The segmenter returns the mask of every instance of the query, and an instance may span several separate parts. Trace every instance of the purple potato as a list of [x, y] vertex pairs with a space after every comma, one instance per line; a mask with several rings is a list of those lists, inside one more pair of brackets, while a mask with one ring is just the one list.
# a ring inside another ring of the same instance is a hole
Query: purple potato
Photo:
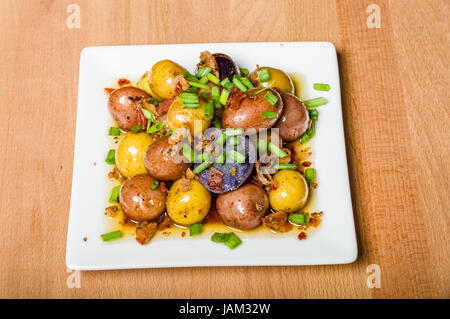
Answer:
[[229, 78], [231, 82], [232, 81], [232, 77], [234, 74], [239, 75], [236, 65], [233, 61], [228, 55], [220, 53], [214, 53], [213, 56], [215, 57], [219, 70], [219, 77], [221, 81], [226, 78]]

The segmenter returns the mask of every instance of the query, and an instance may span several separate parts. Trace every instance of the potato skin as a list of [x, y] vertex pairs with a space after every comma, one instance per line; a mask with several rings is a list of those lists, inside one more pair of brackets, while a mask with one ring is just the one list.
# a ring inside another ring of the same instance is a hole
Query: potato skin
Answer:
[[261, 223], [261, 219], [268, 210], [269, 206], [269, 201], [266, 192], [259, 187], [253, 184], [246, 184], [241, 187], [233, 191], [221, 194], [217, 197], [216, 204], [216, 209], [223, 222], [230, 227], [247, 230], [257, 227]]
[[116, 153], [116, 164], [117, 168], [122, 176], [127, 177], [131, 177], [135, 175], [143, 174], [147, 173], [143, 160], [148, 148], [153, 142], [152, 137], [148, 134], [144, 133], [140, 133], [136, 134], [130, 132], [126, 133], [119, 143]]
[[120, 128], [125, 131], [130, 131], [132, 127], [140, 124], [142, 127], [146, 127], [147, 121], [143, 115], [141, 109], [146, 101], [150, 99], [150, 95], [146, 92], [138, 88], [129, 86], [114, 90], [109, 97], [108, 108], [111, 115]]
[[[281, 92], [285, 92], [295, 94], [295, 89], [291, 78], [282, 70], [270, 67], [260, 67], [253, 71], [250, 75], [250, 79], [255, 86], [262, 87], [266, 87], [270, 85], [274, 88], [278, 88]], [[270, 77], [270, 80], [267, 82], [260, 82], [258, 76], [257, 71], [264, 68], [268, 69]]]
[[277, 122], [274, 127], [279, 129], [279, 136], [285, 141], [291, 141], [295, 140], [299, 138], [305, 133], [308, 128], [310, 124], [310, 120], [308, 111], [303, 103], [299, 98], [294, 95], [290, 93], [281, 93], [282, 98], [284, 106], [283, 112], [281, 116]]
[[[210, 210], [211, 202], [211, 195], [205, 187], [196, 180], [178, 179], [170, 188], [167, 200], [167, 212], [170, 218], [176, 223], [180, 225], [188, 225], [200, 222], [204, 219]], [[182, 183], [189, 183], [190, 190], [182, 191]]]
[[208, 128], [210, 124], [210, 120], [205, 117], [204, 111], [206, 106], [206, 102], [202, 99], [199, 99], [200, 106], [196, 109], [183, 109], [183, 103], [180, 99], [175, 99], [171, 105], [167, 113], [167, 124], [170, 129], [174, 131], [179, 128], [187, 127], [192, 135], [194, 135], [194, 124], [196, 120], [201, 121], [202, 131], [204, 131]]
[[270, 190], [269, 196], [270, 206], [276, 211], [283, 211], [288, 213], [295, 212], [304, 207], [308, 199], [308, 186], [305, 179], [298, 171], [288, 170], [282, 170], [273, 175], [273, 184], [277, 188]]
[[166, 194], [161, 190], [161, 183], [155, 190], [151, 190], [152, 183], [155, 181], [151, 176], [142, 174], [131, 177], [122, 184], [119, 195], [120, 205], [123, 212], [131, 219], [138, 222], [150, 220], [153, 220], [160, 216], [165, 210]]
[[[249, 128], [262, 129], [270, 128], [274, 125], [281, 114], [283, 109], [283, 103], [281, 97], [277, 91], [270, 88], [253, 96], [252, 93], [254, 93], [262, 88], [255, 88], [248, 90], [245, 94], [235, 88], [233, 88], [222, 115], [222, 124], [223, 128], [242, 128], [245, 130]], [[273, 107], [264, 97], [267, 92], [270, 92], [278, 98], [277, 102]], [[275, 112], [278, 117], [271, 119], [265, 119], [262, 114], [262, 112]]]
[[163, 60], [154, 64], [152, 68], [151, 75], [150, 88], [152, 92], [162, 99], [172, 99], [176, 94], [172, 86], [176, 76], [181, 74], [186, 70], [176, 63], [170, 60]]
[[149, 174], [154, 178], [158, 180], [166, 181], [179, 179], [190, 165], [188, 163], [180, 162], [182, 163], [177, 163], [172, 160], [172, 155], [171, 150], [175, 148], [175, 145], [169, 144], [169, 137], [164, 136], [153, 143], [147, 150], [145, 154], [143, 163]]

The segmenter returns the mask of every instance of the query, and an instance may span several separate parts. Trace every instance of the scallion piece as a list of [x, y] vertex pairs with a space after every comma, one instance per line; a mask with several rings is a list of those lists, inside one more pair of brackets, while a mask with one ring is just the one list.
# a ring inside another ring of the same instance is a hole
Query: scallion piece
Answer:
[[238, 136], [234, 136], [228, 139], [228, 144], [232, 146], [234, 146], [240, 143], [238, 142], [240, 141]]
[[318, 113], [317, 109], [312, 109], [307, 112], [309, 112], [309, 116], [311, 120], [316, 121], [318, 120]]
[[262, 115], [264, 119], [272, 119], [277, 118], [277, 113], [275, 112], [262, 112]]
[[186, 71], [184, 72], [182, 73], [184, 74], [182, 74], [185, 79], [189, 81], [196, 82], [199, 80], [194, 76], [188, 72]]
[[210, 119], [212, 119], [214, 115], [214, 102], [211, 100], [209, 100], [206, 104], [204, 112], [205, 116], [205, 118]]
[[212, 122], [213, 126], [216, 128], [222, 128], [221, 121], [217, 118], [215, 117]]
[[189, 227], [190, 236], [194, 236], [202, 233], [202, 224], [200, 223], [194, 223], [196, 224], [191, 224]]
[[272, 142], [268, 142], [268, 148], [270, 152], [274, 154], [280, 158], [284, 158], [284, 157], [288, 156], [288, 154]]
[[330, 90], [330, 86], [329, 84], [315, 83], [314, 82], [313, 87], [314, 89], [320, 91], [328, 91]]
[[223, 146], [226, 140], [226, 136], [223, 131], [222, 134], [215, 139], [216, 146], [217, 145]]
[[269, 92], [266, 92], [265, 97], [264, 95], [265, 100], [269, 102], [272, 106], [275, 106], [278, 101], [278, 99], [271, 91], [267, 91]]
[[267, 142], [266, 140], [258, 139], [257, 144], [257, 149], [261, 152], [266, 152], [268, 143]]
[[219, 100], [221, 98], [215, 98], [213, 99], [214, 107], [217, 109], [221, 109], [222, 107], [222, 105]]
[[114, 165], [115, 163], [115, 151], [114, 149], [110, 149], [105, 160], [106, 163], [110, 165]]
[[254, 87], [252, 83], [248, 78], [244, 77], [241, 77], [239, 78], [242, 83], [249, 89], [254, 88]]
[[284, 170], [282, 169], [289, 170], [295, 170], [297, 169], [297, 165], [292, 163], [281, 163], [276, 165], [275, 164], [275, 168], [279, 170]]
[[309, 110], [309, 109], [324, 105], [328, 103], [328, 101], [326, 98], [322, 97], [318, 97], [318, 98], [311, 99], [304, 101], [304, 103], [307, 109]]
[[139, 123], [139, 125], [133, 126], [131, 129], [132, 132], [135, 133], [140, 133], [142, 131], [142, 127]]
[[225, 163], [226, 157], [226, 156], [225, 152], [221, 151], [223, 152], [217, 157], [216, 162], [216, 163], [221, 165]]
[[110, 203], [117, 203], [118, 201], [120, 190], [120, 185], [113, 187], [111, 193], [109, 200]]
[[229, 91], [233, 88], [234, 84], [230, 82], [231, 81], [227, 78], [226, 78], [220, 82], [220, 85]]
[[150, 190], [155, 190], [158, 186], [159, 185], [159, 181], [156, 180], [154, 181], [153, 182], [150, 188], [152, 189]]
[[110, 127], [109, 132], [109, 136], [120, 136], [120, 129], [117, 127]]
[[243, 154], [235, 150], [231, 150], [227, 152], [227, 157], [230, 156], [230, 158], [234, 160], [235, 162], [239, 164], [243, 164], [245, 162], [246, 158], [247, 157]]
[[189, 83], [192, 87], [196, 87], [202, 89], [210, 90], [210, 87], [205, 84], [200, 83], [191, 81], [189, 81]]
[[199, 174], [206, 169], [212, 165], [214, 163], [211, 161], [206, 161], [197, 166], [193, 169], [193, 173], [197, 175]]
[[165, 123], [163, 122], [159, 122], [155, 124], [147, 129], [147, 133], [150, 134], [155, 133], [161, 130], [165, 125]]
[[158, 106], [159, 102], [155, 97], [152, 97], [151, 99], [147, 101], [147, 103], [152, 104], [155, 106]]
[[233, 80], [233, 82], [240, 91], [245, 92], [247, 91], [247, 87], [242, 83], [236, 75], [235, 76], [234, 74], [232, 82]]
[[195, 160], [195, 154], [193, 149], [189, 145], [185, 143], [184, 145], [183, 143], [182, 150], [183, 156], [185, 156], [192, 164]]
[[102, 234], [101, 233], [101, 237], [104, 242], [107, 241], [113, 240], [114, 239], [121, 238], [123, 235], [122, 231], [119, 230], [108, 233]]
[[248, 76], [249, 72], [250, 71], [246, 68], [240, 68], [239, 71], [240, 69], [240, 74], [243, 76]]
[[315, 136], [315, 124], [314, 120], [311, 124], [310, 128], [301, 136], [300, 141], [301, 144], [305, 144], [308, 141]]
[[219, 100], [222, 105], [226, 105], [230, 92], [225, 88], [224, 88], [221, 93], [220, 98]]
[[234, 249], [239, 246], [242, 242], [239, 237], [238, 237], [233, 233], [229, 233], [229, 236], [225, 238], [224, 244], [230, 248], [230, 249]]
[[179, 98], [183, 103], [187, 104], [191, 104], [198, 103], [198, 97], [196, 93], [188, 93], [184, 92], [180, 94]]
[[251, 95], [256, 95], [272, 87], [271, 86], [271, 85], [268, 86], [263, 88], [255, 92], [251, 93]]
[[208, 80], [213, 83], [217, 85], [221, 84], [220, 83], [220, 79], [216, 77], [216, 76], [211, 73], [208, 73], [207, 76]]
[[142, 108], [141, 110], [145, 118], [146, 117], [148, 120], [149, 121], [153, 123], [156, 123], [156, 115], [154, 113], [149, 111], [149, 110]]
[[200, 90], [200, 88], [196, 87], [191, 87], [183, 91], [183, 93], [193, 93], [197, 94]]
[[211, 238], [212, 241], [218, 243], [224, 243], [227, 237], [229, 237], [229, 234], [225, 233], [217, 233], [217, 232], [213, 234]]
[[308, 214], [300, 214], [294, 213], [296, 214], [290, 214], [289, 217], [289, 221], [295, 224], [304, 225], [309, 223], [309, 220], [310, 218]]
[[183, 103], [183, 108], [186, 109], [196, 109], [200, 106], [199, 103]]
[[198, 82], [202, 84], [207, 84], [209, 80], [208, 77], [209, 76], [204, 76], [200, 78]]
[[231, 128], [224, 130], [224, 134], [229, 137], [232, 136], [242, 135], [244, 132], [245, 131], [241, 128]]
[[173, 131], [171, 130], [169, 130], [163, 135], [168, 136], [169, 136], [173, 134]]
[[270, 76], [269, 71], [267, 68], [261, 68], [263, 69], [259, 69], [257, 72], [260, 83], [267, 82], [270, 80]]
[[214, 99], [218, 99], [220, 96], [220, 88], [217, 86], [213, 86], [211, 90], [213, 100]]
[[195, 76], [198, 78], [201, 78], [205, 76], [211, 72], [212, 68], [210, 67], [201, 67], [197, 72]]
[[314, 168], [307, 168], [305, 171], [305, 178], [309, 186], [310, 185], [316, 182], [316, 172]]

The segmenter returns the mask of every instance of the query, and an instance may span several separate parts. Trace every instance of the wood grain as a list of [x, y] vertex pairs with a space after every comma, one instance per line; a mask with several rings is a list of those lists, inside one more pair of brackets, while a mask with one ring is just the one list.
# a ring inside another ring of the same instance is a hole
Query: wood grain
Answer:
[[[449, 80], [449, 1], [392, 0], [360, 1], [324, 1], [146, 1], [142, 0], [104, 1], [71, 0], [46, 1], [5, 0], [0, 2], [0, 71], [0, 206], [1, 220], [0, 297], [13, 298], [105, 298], [116, 297], [139, 298], [381, 298], [450, 298], [449, 188], [450, 111]], [[81, 272], [81, 288], [66, 288], [67, 273], [64, 258], [72, 173], [79, 59], [80, 50], [85, 46], [100, 45], [252, 41], [317, 41], [332, 41], [338, 49], [342, 85], [343, 107], [352, 192], [359, 246], [359, 259], [351, 265], [309, 267], [250, 267], [161, 269]], [[66, 27], [67, 5], [77, 2], [81, 9], [81, 29], [70, 29]], [[379, 4], [381, 11], [381, 29], [368, 29], [366, 7], [372, 3]], [[381, 288], [368, 289], [366, 267], [377, 263], [381, 268]]]

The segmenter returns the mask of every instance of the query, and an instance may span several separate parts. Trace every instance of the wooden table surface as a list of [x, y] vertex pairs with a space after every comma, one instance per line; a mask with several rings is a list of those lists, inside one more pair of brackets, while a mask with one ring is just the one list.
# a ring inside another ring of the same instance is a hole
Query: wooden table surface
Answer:
[[[0, 115], [0, 257], [0, 297], [101, 298], [119, 297], [136, 298], [396, 298], [450, 297], [449, 214], [449, 109], [449, 0], [292, 1], [146, 1], [142, 0], [104, 1], [71, 0], [45, 1], [1, 0], [0, 5]], [[332, 41], [339, 54], [348, 160], [360, 257], [354, 264], [304, 267], [251, 267], [160, 269], [80, 272], [81, 288], [68, 288], [65, 261], [66, 236], [71, 188], [80, 49], [86, 46], [103, 45], [216, 42], [234, 41]], [[81, 28], [67, 28], [68, 6], [71, 2], [80, 5]], [[380, 265], [381, 288], [368, 288], [366, 268], [372, 264]], [[366, 8], [373, 3], [379, 5], [381, 28], [368, 28]]]

